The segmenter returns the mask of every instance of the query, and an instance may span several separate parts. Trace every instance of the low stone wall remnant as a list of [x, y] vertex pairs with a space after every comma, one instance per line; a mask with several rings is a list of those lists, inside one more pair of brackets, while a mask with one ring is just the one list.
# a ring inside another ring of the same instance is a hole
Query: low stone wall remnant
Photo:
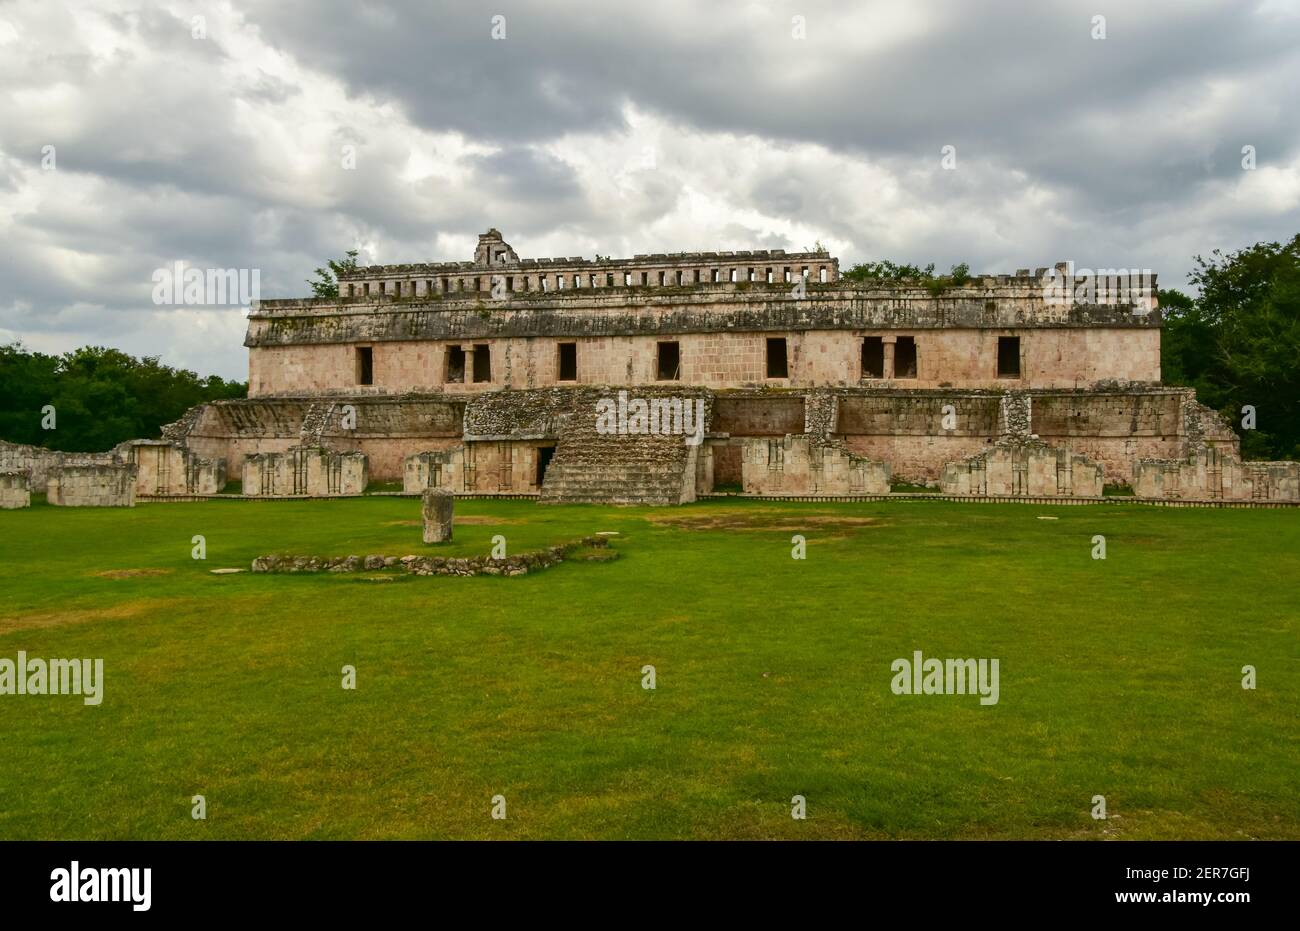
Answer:
[[52, 505], [74, 507], [133, 507], [135, 503], [137, 471], [135, 465], [127, 463], [113, 463], [93, 465], [66, 465], [50, 469], [47, 485], [47, 501]]
[[1046, 444], [1032, 437], [1013, 437], [1002, 441], [987, 450], [944, 465], [939, 488], [943, 494], [988, 496], [1073, 497], [1102, 497], [1105, 477], [1102, 468], [1087, 457]]
[[15, 509], [28, 507], [30, 503], [30, 476], [28, 472], [20, 470], [0, 472], [0, 509]]
[[609, 561], [617, 556], [616, 551], [608, 550], [608, 538], [597, 535], [531, 552], [494, 559], [489, 556], [445, 557], [409, 555], [400, 557], [375, 555], [326, 558], [288, 555], [267, 555], [254, 559], [251, 566], [253, 573], [306, 573], [333, 572], [337, 573], [399, 569], [410, 574], [422, 576], [442, 575], [467, 576], [487, 575], [518, 576], [558, 564], [579, 549], [592, 548], [606, 550], [601, 555], [588, 557], [592, 561]]
[[242, 478], [243, 495], [272, 497], [295, 496], [330, 497], [362, 494], [369, 482], [368, 459], [363, 452], [341, 452], [319, 447], [293, 447], [286, 451], [251, 454], [245, 457]]

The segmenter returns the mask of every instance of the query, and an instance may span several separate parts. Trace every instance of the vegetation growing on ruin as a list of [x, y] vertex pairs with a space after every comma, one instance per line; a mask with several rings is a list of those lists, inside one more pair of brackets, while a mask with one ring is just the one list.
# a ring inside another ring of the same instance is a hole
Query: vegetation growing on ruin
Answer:
[[341, 273], [355, 271], [358, 266], [357, 258], [360, 253], [356, 249], [348, 251], [343, 259], [327, 261], [327, 268], [318, 267], [315, 271], [315, 280], [310, 279], [306, 282], [311, 288], [314, 296], [318, 298], [339, 298], [338, 277]]
[[[1247, 459], [1300, 459], [1300, 238], [1299, 234], [1286, 244], [1264, 242], [1228, 255], [1215, 251], [1208, 259], [1197, 255], [1190, 281], [1200, 289], [1195, 298], [1172, 289], [1159, 292], [1165, 326], [1162, 337], [1162, 380], [1167, 384], [1195, 387], [1199, 401], [1223, 413], [1242, 438], [1242, 454]], [[1243, 428], [1243, 406], [1255, 408], [1255, 429]]]
[[[73, 695], [0, 697], [0, 838], [1300, 838], [1300, 662], [1300, 590], [1300, 526], [1293, 511], [1009, 505], [911, 501], [826, 505], [733, 500], [662, 509], [458, 500], [454, 541], [434, 548], [420, 545], [419, 501], [388, 497], [325, 501], [222, 502], [0, 512], [0, 657], [103, 657], [104, 703], [89, 708]], [[519, 578], [400, 578], [378, 585], [364, 574], [210, 575], [268, 552], [485, 554], [499, 534], [518, 553], [602, 531], [617, 531], [615, 563], [567, 563]], [[891, 662], [921, 649], [927, 657], [999, 658], [1000, 702], [984, 708], [975, 696], [898, 696], [890, 692]], [[207, 797], [207, 821], [190, 819], [192, 795]], [[806, 796], [808, 820], [790, 819], [792, 795]], [[1258, 690], [1241, 689], [1244, 664], [1258, 666]], [[489, 817], [493, 795], [507, 797], [508, 819]], [[191, 559], [193, 534], [206, 536], [207, 561]], [[1089, 816], [1096, 794], [1106, 795], [1109, 820]], [[1094, 534], [1106, 535], [1107, 560], [1091, 559]], [[341, 689], [342, 666], [356, 666], [356, 691]], [[794, 533], [806, 537], [806, 560], [790, 558]], [[657, 689], [642, 689], [643, 666], [655, 666]]]
[[918, 284], [936, 296], [949, 288], [962, 286], [970, 280], [969, 265], [965, 263], [953, 265], [947, 275], [935, 275], [935, 264], [931, 263], [924, 267], [906, 263], [895, 263], [889, 260], [875, 262], [858, 263], [841, 273], [841, 279], [852, 282], [866, 283], [875, 282], [908, 283]]
[[[160, 426], [176, 421], [186, 410], [205, 401], [246, 397], [247, 383], [226, 380], [214, 375], [201, 377], [194, 372], [163, 365], [157, 357], [137, 358], [115, 349], [89, 346], [59, 355], [49, 355], [28, 350], [18, 343], [0, 346], [0, 440], [76, 452], [102, 451], [128, 439], [160, 437]], [[45, 406], [53, 406], [55, 429], [43, 428]]]

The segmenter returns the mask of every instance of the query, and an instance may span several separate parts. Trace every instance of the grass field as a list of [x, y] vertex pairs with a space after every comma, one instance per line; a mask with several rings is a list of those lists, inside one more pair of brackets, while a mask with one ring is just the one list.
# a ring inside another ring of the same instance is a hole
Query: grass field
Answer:
[[[271, 551], [324, 555], [431, 552], [419, 543], [418, 502], [394, 497], [350, 500], [152, 504], [130, 510], [33, 508], [0, 514], [0, 657], [103, 657], [106, 683], [99, 707], [72, 696], [0, 696], [0, 838], [1298, 838], [1300, 827], [1300, 512], [962, 504], [926, 501], [823, 505], [741, 501], [661, 509], [539, 506], [525, 501], [459, 501], [455, 541], [437, 553], [485, 554], [498, 533], [513, 552], [615, 530], [616, 562], [567, 564], [518, 578], [402, 577], [380, 584], [369, 575], [210, 575]], [[999, 658], [1000, 702], [986, 708], [973, 697], [893, 695], [890, 663], [917, 650], [929, 657]], [[807, 537], [807, 559], [791, 559], [791, 535]], [[193, 795], [207, 797], [207, 821], [190, 818]], [[192, 535], [206, 537], [207, 561], [191, 559]], [[808, 820], [791, 819], [793, 795], [806, 796]], [[1105, 795], [1109, 819], [1091, 818], [1092, 796]], [[344, 664], [357, 667], [357, 689], [340, 687]], [[1258, 669], [1258, 689], [1243, 690], [1241, 668]], [[489, 817], [496, 794], [507, 798], [507, 819]], [[642, 689], [643, 665], [656, 666], [657, 689]], [[1107, 559], [1092, 559], [1094, 534], [1106, 536]]]

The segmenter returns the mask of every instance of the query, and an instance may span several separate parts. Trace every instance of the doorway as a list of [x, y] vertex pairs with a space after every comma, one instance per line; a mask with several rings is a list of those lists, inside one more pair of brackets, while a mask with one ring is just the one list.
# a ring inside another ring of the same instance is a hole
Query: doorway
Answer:
[[544, 477], [547, 469], [553, 457], [555, 450], [555, 446], [543, 446], [537, 448], [537, 458], [536, 485], [540, 491], [543, 485]]

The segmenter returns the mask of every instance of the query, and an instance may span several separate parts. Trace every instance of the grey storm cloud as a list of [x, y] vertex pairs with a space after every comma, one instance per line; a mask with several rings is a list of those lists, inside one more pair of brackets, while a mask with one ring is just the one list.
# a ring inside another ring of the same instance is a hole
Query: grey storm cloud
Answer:
[[[50, 0], [20, 0], [0, 7], [0, 336], [51, 350], [93, 341], [173, 355], [168, 361], [229, 376], [244, 374], [238, 310], [174, 311], [147, 303], [151, 272], [172, 262], [260, 269], [264, 297], [300, 295], [313, 268], [355, 246], [368, 263], [468, 258], [475, 233], [497, 225], [524, 255], [608, 254], [701, 248], [803, 248], [824, 237], [846, 262], [882, 257], [1000, 271], [1062, 260], [1157, 268], [1165, 285], [1181, 286], [1194, 253], [1290, 237], [1300, 225], [1300, 134], [1292, 101], [1300, 80], [1300, 10], [1285, 0], [1233, 3], [1189, 0], [1131, 3], [923, 0], [722, 2], [546, 0], [467, 3], [241, 0], [205, 11], [140, 0], [110, 0], [87, 6]], [[1242, 147], [1257, 151], [1259, 171], [1242, 172]], [[957, 171], [940, 169], [941, 148], [955, 146]], [[57, 171], [41, 166], [47, 144], [58, 150]], [[493, 39], [494, 16], [504, 16], [505, 39]], [[202, 14], [206, 35], [195, 39], [192, 16]], [[1093, 38], [1098, 14], [1105, 16], [1105, 39]]]

